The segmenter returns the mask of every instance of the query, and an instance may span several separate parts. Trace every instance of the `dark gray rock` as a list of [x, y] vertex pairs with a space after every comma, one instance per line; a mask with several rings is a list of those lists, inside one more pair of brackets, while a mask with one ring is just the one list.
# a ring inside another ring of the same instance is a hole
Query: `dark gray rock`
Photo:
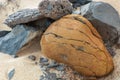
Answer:
[[67, 0], [42, 0], [39, 5], [39, 9], [42, 14], [46, 17], [48, 17], [55, 20], [61, 18], [61, 17], [66, 15], [72, 13], [73, 8], [71, 3]]
[[73, 5], [74, 8], [79, 7], [82, 5], [84, 5], [92, 1], [93, 0], [69, 0]]
[[85, 17], [90, 21], [100, 34], [102, 37], [105, 43], [106, 44], [111, 46], [115, 44], [115, 42], [116, 44], [118, 40], [120, 35], [120, 19], [118, 13], [112, 6], [107, 3], [101, 2], [92, 2], [88, 4], [81, 7], [80, 14]]
[[48, 62], [48, 59], [46, 58], [41, 57], [40, 59], [40, 63]]
[[15, 73], [15, 69], [11, 69], [8, 73], [8, 80], [11, 80]]
[[12, 29], [15, 25], [19, 24], [24, 23], [26, 23], [40, 19], [42, 17], [43, 17], [39, 10], [37, 9], [24, 9], [19, 11], [18, 11], [8, 16], [8, 17], [5, 21], [4, 23], [11, 27]]
[[44, 75], [40, 76], [40, 80], [58, 80], [56, 74], [57, 73], [52, 73], [48, 72], [43, 74], [45, 75], [43, 76]]
[[37, 60], [36, 59], [36, 57], [37, 56], [31, 55], [27, 57], [33, 61]]
[[13, 30], [9, 33], [3, 37], [0, 38], [0, 52], [6, 53], [12, 55], [16, 55], [16, 54], [20, 49], [22, 47], [27, 43], [37, 36], [39, 32], [39, 31], [32, 27], [24, 25], [17, 25], [17, 27], [16, 25], [14, 29], [13, 27]]
[[0, 31], [0, 37], [3, 37], [9, 33], [11, 31], [6, 31], [2, 30], [4, 31]]

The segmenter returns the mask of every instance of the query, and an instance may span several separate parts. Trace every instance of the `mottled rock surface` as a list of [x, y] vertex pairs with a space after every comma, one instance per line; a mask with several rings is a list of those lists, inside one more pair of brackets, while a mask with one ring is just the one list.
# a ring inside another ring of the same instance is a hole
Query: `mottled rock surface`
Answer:
[[15, 25], [19, 24], [24, 23], [26, 23], [40, 19], [42, 17], [43, 17], [39, 10], [37, 9], [24, 9], [19, 11], [18, 11], [8, 16], [8, 17], [5, 21], [4, 23], [11, 27], [12, 29]]
[[103, 76], [109, 73], [113, 70], [113, 63], [112, 58], [107, 50], [104, 45], [102, 39], [96, 30], [91, 24], [88, 20], [83, 17], [79, 15], [69, 15], [64, 17], [50, 25], [50, 26], [43, 35], [41, 41], [41, 45], [42, 53], [46, 56], [59, 62], [61, 62], [67, 64], [80, 73], [85, 75], [88, 76], [96, 76], [98, 77]]
[[56, 19], [54, 20], [61, 18], [61, 17], [66, 15], [72, 13], [73, 8], [71, 4], [68, 0], [42, 0], [40, 4], [39, 5], [39, 9], [42, 14], [46, 17], [48, 17], [52, 19]]
[[38, 33], [38, 29], [37, 31], [35, 28], [24, 25], [18, 25], [14, 28], [13, 29], [13, 30], [3, 37], [0, 38], [0, 52], [2, 52], [12, 55], [16, 55], [16, 54], [22, 46], [29, 42], [31, 40], [38, 35], [39, 31]]
[[90, 21], [100, 34], [102, 37], [105, 43], [110, 45], [111, 46], [115, 44], [115, 42], [116, 44], [118, 40], [120, 35], [120, 19], [118, 13], [112, 6], [107, 3], [99, 2], [92, 2], [88, 4], [81, 7], [80, 12], [81, 15], [85, 17]]

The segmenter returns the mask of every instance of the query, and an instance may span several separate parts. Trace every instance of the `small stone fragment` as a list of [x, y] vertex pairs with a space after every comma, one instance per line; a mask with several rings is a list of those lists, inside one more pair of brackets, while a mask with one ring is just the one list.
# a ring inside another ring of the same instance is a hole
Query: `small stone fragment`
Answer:
[[8, 73], [8, 80], [11, 80], [15, 73], [15, 69], [11, 69]]
[[59, 66], [59, 64], [53, 60], [51, 62], [47, 67], [50, 68], [54, 68], [58, 66]]
[[27, 57], [33, 61], [37, 60], [36, 59], [36, 57], [37, 56], [31, 55]]
[[60, 65], [56, 67], [56, 70], [61, 71], [62, 71], [64, 70], [64, 66], [62, 65]]
[[66, 15], [72, 13], [73, 8], [71, 3], [67, 0], [42, 0], [39, 5], [39, 9], [42, 14], [46, 17], [48, 17], [55, 20], [61, 18], [61, 17]]
[[40, 63], [48, 62], [48, 59], [46, 58], [41, 57], [40, 59]]

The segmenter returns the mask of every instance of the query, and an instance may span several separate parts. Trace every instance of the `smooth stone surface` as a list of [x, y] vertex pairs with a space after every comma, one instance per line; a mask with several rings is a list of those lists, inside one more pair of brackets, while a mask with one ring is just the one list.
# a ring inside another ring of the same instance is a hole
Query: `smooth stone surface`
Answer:
[[12, 80], [12, 76], [13, 77], [15, 73], [15, 69], [11, 69], [8, 73], [8, 80]]
[[16, 55], [16, 54], [19, 50], [20, 48], [24, 46], [24, 45], [30, 41], [38, 35], [39, 31], [32, 27], [24, 25], [18, 25], [14, 28], [13, 29], [10, 33], [9, 33], [3, 37], [1, 38], [0, 39], [0, 52], [1, 52], [12, 55]]
[[61, 18], [61, 17], [66, 15], [72, 13], [73, 8], [71, 3], [67, 0], [42, 0], [39, 5], [39, 9], [42, 14], [46, 17], [48, 17], [55, 20]]
[[37, 9], [24, 9], [19, 11], [18, 11], [8, 16], [8, 17], [5, 21], [4, 23], [11, 27], [12, 29], [15, 25], [19, 24], [24, 23], [26, 23], [40, 19], [42, 17], [43, 17], [39, 10]]
[[67, 15], [53, 23], [52, 23], [42, 36], [41, 41], [40, 41], [42, 53], [47, 57], [61, 63], [67, 64], [68, 65], [75, 70], [81, 74], [85, 75], [86, 76], [92, 76], [101, 77], [110, 73], [114, 68], [114, 66], [112, 58], [104, 45], [101, 37], [96, 30], [87, 19], [82, 16], [73, 14], [71, 15]]
[[120, 20], [118, 12], [110, 5], [108, 3], [100, 2], [92, 2], [88, 4], [81, 7], [80, 12], [81, 15], [85, 17], [90, 21], [100, 34], [101, 35], [103, 39], [106, 44], [111, 46], [117, 43], [118, 40], [120, 35]]

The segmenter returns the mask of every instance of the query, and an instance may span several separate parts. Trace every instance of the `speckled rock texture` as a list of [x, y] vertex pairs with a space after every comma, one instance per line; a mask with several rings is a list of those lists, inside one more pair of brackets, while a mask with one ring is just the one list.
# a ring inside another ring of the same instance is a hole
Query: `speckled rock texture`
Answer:
[[87, 76], [95, 76], [100, 77], [106, 75], [112, 71], [113, 69], [113, 63], [112, 58], [106, 49], [100, 36], [96, 30], [91, 24], [88, 20], [83, 17], [79, 15], [68, 15], [55, 22], [51, 25], [49, 27], [43, 35], [40, 44], [41, 42], [41, 45], [42, 53], [49, 58], [53, 59], [59, 62], [61, 62], [67, 64], [80, 73]]
[[88, 4], [81, 7], [80, 10], [80, 14], [85, 17], [90, 21], [100, 34], [101, 35], [103, 39], [106, 44], [109, 44], [109, 46], [112, 46], [117, 43], [120, 35], [120, 20], [118, 12], [113, 8], [110, 4], [102, 2], [92, 2]]
[[70, 4], [69, 0], [42, 0], [40, 4], [39, 5], [39, 9], [42, 14], [46, 17], [48, 17], [55, 20], [61, 18], [61, 17], [66, 15], [72, 13], [73, 8], [71, 2]]
[[42, 16], [39, 10], [37, 9], [25, 9], [18, 11], [8, 16], [8, 17], [5, 21], [4, 23], [11, 27], [12, 29], [15, 25], [19, 24], [24, 23], [26, 23], [40, 19]]

